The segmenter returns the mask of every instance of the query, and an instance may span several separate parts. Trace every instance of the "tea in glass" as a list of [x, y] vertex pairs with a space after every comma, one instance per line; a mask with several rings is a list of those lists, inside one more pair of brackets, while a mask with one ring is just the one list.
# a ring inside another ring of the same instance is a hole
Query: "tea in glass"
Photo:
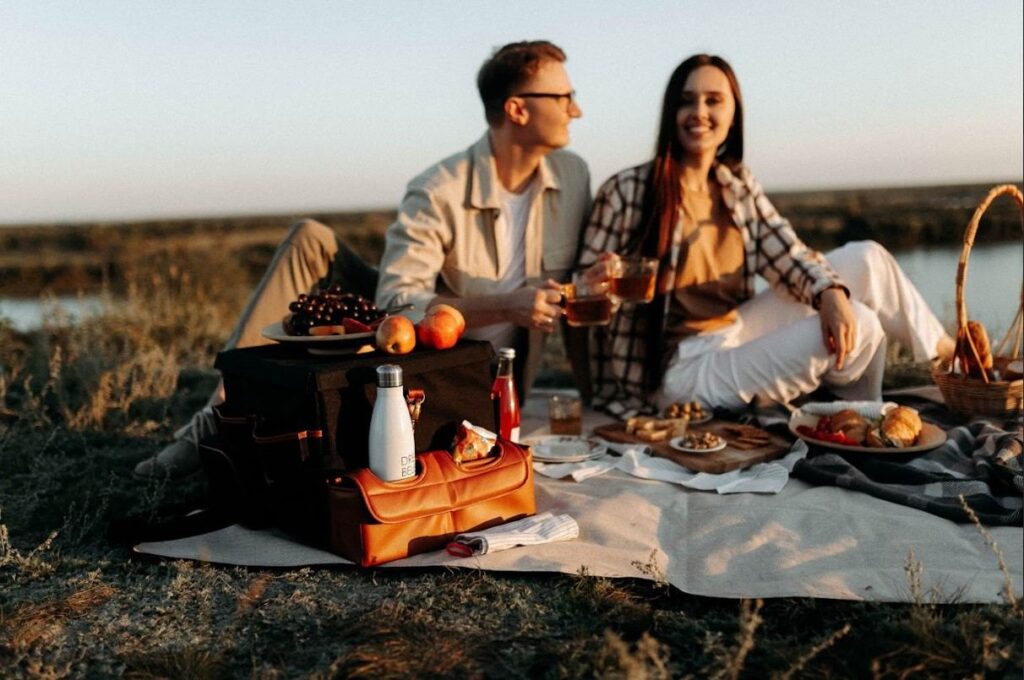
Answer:
[[552, 395], [549, 400], [549, 417], [550, 433], [560, 435], [579, 435], [583, 432], [581, 418], [582, 406], [579, 398], [571, 395]]
[[562, 290], [565, 300], [565, 313], [568, 324], [575, 327], [607, 325], [611, 318], [613, 311], [613, 302], [608, 293], [608, 286], [607, 282], [592, 283], [586, 282], [581, 278], [577, 278], [573, 284], [563, 285]]
[[624, 257], [618, 259], [613, 268], [610, 284], [610, 294], [622, 302], [635, 303], [646, 303], [651, 301], [654, 297], [658, 267], [658, 260], [654, 258], [632, 257]]

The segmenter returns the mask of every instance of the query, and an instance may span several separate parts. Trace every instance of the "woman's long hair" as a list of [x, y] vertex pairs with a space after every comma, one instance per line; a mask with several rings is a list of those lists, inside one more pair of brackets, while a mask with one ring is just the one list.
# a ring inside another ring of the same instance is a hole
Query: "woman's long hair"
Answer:
[[683, 61], [672, 74], [665, 89], [652, 170], [646, 181], [639, 227], [627, 245], [627, 252], [658, 258], [661, 263], [656, 298], [646, 307], [647, 318], [645, 364], [645, 382], [648, 390], [656, 390], [661, 380], [662, 345], [664, 325], [664, 296], [670, 294], [673, 281], [667, 281], [670, 238], [677, 219], [681, 199], [680, 182], [680, 165], [684, 153], [679, 140], [677, 113], [682, 103], [683, 91], [688, 77], [700, 66], [713, 66], [722, 71], [728, 80], [735, 102], [735, 112], [732, 126], [725, 141], [717, 151], [718, 161], [734, 169], [742, 162], [744, 141], [743, 132], [743, 107], [741, 93], [734, 71], [724, 59], [714, 55], [697, 54]]

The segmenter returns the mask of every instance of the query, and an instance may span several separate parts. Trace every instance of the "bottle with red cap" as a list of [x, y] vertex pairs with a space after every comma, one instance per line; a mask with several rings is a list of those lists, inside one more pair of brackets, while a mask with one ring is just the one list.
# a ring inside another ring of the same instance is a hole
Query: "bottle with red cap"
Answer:
[[513, 363], [516, 351], [512, 348], [501, 348], [498, 353], [499, 359], [497, 374], [492, 387], [491, 396], [495, 417], [495, 426], [499, 435], [504, 438], [518, 442], [520, 435], [521, 414], [513, 377]]

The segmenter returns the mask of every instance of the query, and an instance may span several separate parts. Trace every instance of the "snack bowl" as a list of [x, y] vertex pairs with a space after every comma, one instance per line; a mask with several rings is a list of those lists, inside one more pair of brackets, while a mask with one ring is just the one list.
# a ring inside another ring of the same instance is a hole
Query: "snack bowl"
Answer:
[[727, 442], [724, 438], [717, 435], [711, 435], [717, 440], [717, 443], [707, 447], [699, 448], [691, 446], [687, 446], [688, 438], [692, 435], [684, 435], [673, 438], [669, 441], [669, 445], [674, 449], [683, 452], [701, 454], [711, 453], [723, 450], [727, 447]]

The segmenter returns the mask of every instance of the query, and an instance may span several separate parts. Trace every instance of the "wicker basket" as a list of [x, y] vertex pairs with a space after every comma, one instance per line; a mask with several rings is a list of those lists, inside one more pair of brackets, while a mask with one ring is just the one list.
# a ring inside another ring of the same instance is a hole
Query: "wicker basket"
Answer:
[[[951, 410], [970, 415], [984, 415], [1005, 418], [1020, 418], [1024, 403], [1024, 379], [1004, 380], [993, 380], [987, 375], [977, 378], [954, 372], [951, 362], [935, 360], [931, 370], [933, 379], [939, 388], [947, 405]], [[1014, 185], [1001, 185], [992, 189], [976, 209], [965, 232], [963, 249], [959, 261], [956, 278], [957, 334], [957, 356], [962, 367], [965, 358], [969, 357], [978, 362], [978, 352], [967, 330], [968, 319], [964, 295], [969, 257], [981, 217], [995, 198], [1004, 194], [1011, 195], [1024, 215], [1024, 197]], [[994, 366], [1000, 376], [1006, 376], [1006, 367], [1010, 362], [1021, 358], [1021, 343], [1024, 326], [1024, 288], [1022, 288], [1020, 304], [1013, 322], [1004, 337], [992, 350]]]

